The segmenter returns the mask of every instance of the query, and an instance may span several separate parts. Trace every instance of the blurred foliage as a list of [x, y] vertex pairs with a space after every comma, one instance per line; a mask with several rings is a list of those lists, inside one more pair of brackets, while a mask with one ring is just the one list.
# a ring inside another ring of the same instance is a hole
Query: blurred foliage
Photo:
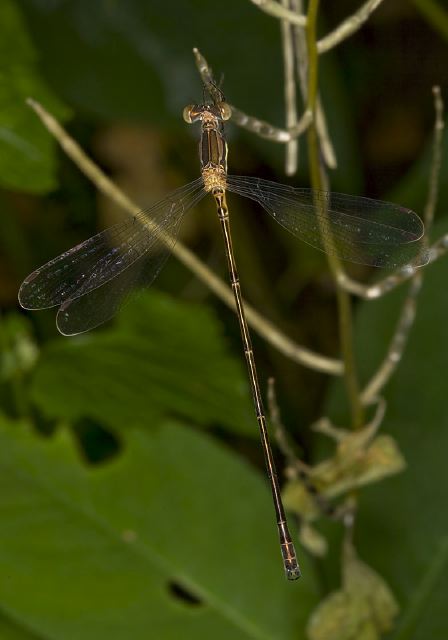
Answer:
[[[137, 119], [158, 124], [171, 123], [173, 118], [182, 127], [180, 115], [185, 105], [201, 98], [201, 87], [192, 59], [192, 47], [206, 51], [218, 74], [239, 65], [240, 77], [226, 77], [226, 91], [234, 101], [245, 97], [245, 108], [254, 112], [259, 106], [266, 78], [275, 83], [270, 88], [281, 92], [281, 79], [276, 72], [282, 59], [278, 48], [278, 29], [276, 23], [268, 19], [249, 3], [232, 0], [226, 2], [225, 10], [219, 11], [214, 3], [201, 0], [177, 2], [172, 11], [167, 12], [165, 3], [159, 0], [153, 2], [104, 0], [98, 2], [55, 0], [49, 3], [44, 0], [18, 0], [32, 29], [46, 76], [62, 97], [83, 111], [104, 119]], [[242, 40], [223, 36], [231, 33], [236, 19], [248, 25]], [[271, 51], [263, 66], [257, 64], [262, 48]], [[255, 91], [247, 92], [247, 80], [249, 76]], [[217, 39], [215, 29], [218, 23], [223, 37]], [[274, 102], [271, 98], [265, 109], [272, 108]], [[278, 115], [281, 116], [281, 105], [277, 105]]]
[[[284, 121], [279, 24], [248, 1], [179, 0], [171, 6], [156, 0], [2, 0], [0, 7], [0, 303], [0, 461], [2, 482], [0, 492], [0, 637], [6, 640], [116, 638], [261, 638], [269, 640], [339, 637], [343, 640], [379, 638], [400, 612], [393, 640], [446, 640], [448, 629], [445, 608], [448, 527], [445, 461], [448, 410], [446, 404], [446, 259], [428, 268], [415, 327], [402, 365], [387, 389], [385, 430], [361, 452], [356, 434], [321, 456], [322, 438], [304, 428], [329, 406], [332, 419], [343, 426], [346, 416], [340, 383], [330, 381], [291, 363], [254, 336], [263, 387], [268, 376], [275, 375], [282, 415], [322, 485], [342, 493], [363, 487], [354, 539], [363, 561], [345, 554], [341, 580], [340, 526], [315, 524], [312, 501], [307, 503], [299, 484], [289, 484], [289, 508], [304, 515], [301, 538], [320, 559], [299, 553], [304, 577], [294, 585], [284, 582], [267, 486], [257, 468], [262, 466], [235, 318], [173, 259], [158, 282], [165, 293], [149, 292], [125, 308], [113, 325], [74, 339], [55, 337], [54, 312], [17, 316], [16, 290], [30, 269], [87, 237], [115, 215], [59, 150], [24, 100], [31, 95], [68, 124], [73, 135], [132, 197], [144, 202], [197, 176], [196, 133], [181, 123], [181, 108], [202, 97], [191, 49], [197, 45], [208, 58], [230, 101], [243, 110], [281, 126]], [[426, 198], [433, 119], [431, 85], [448, 86], [445, 34], [427, 12], [435, 7], [445, 15], [443, 4], [401, 1], [383, 4], [361, 31], [321, 59], [320, 87], [339, 166], [331, 177], [332, 189], [394, 199], [421, 212]], [[245, 296], [294, 339], [325, 354], [338, 355], [334, 291], [323, 257], [293, 240], [246, 202], [233, 198], [235, 242]], [[358, 361], [365, 382], [385, 354], [404, 290], [378, 301], [360, 304], [356, 325]], [[229, 125], [231, 172], [283, 179], [284, 149]], [[218, 226], [205, 206], [184, 225], [182, 239], [216, 271], [225, 272]], [[323, 4], [320, 28], [322, 36], [359, 5], [347, 0]], [[438, 216], [444, 217], [448, 206], [448, 182], [442, 179]], [[301, 169], [294, 183], [306, 185], [306, 145], [300, 144]], [[448, 135], [444, 136], [442, 177], [448, 165]], [[373, 486], [372, 480], [401, 470], [406, 470]], [[354, 275], [370, 277], [362, 268], [354, 267]], [[434, 237], [448, 229], [443, 219]]]
[[[279, 570], [277, 555], [270, 552], [276, 545], [264, 483], [243, 461], [203, 435], [197, 434], [185, 424], [161, 421], [150, 432], [135, 430], [125, 436], [125, 450], [118, 460], [93, 471], [85, 468], [76, 456], [72, 440], [64, 428], [49, 442], [40, 442], [25, 424], [12, 426], [3, 420], [0, 432], [1, 470], [4, 481], [0, 507], [10, 513], [0, 526], [2, 543], [0, 553], [3, 570], [0, 587], [2, 609], [44, 638], [148, 638], [148, 629], [155, 638], [178, 639], [180, 627], [184, 638], [289, 638], [305, 624], [307, 610], [317, 600], [310, 566], [305, 562], [309, 578], [292, 591]], [[185, 602], [169, 587], [178, 584], [197, 604]], [[213, 491], [205, 490], [212, 480]]]
[[399, 607], [389, 587], [379, 575], [357, 557], [354, 548], [346, 543], [342, 561], [343, 589], [331, 593], [322, 601], [312, 615], [308, 625], [309, 640], [326, 640], [330, 638], [334, 640], [379, 640], [384, 632], [390, 631], [393, 627], [394, 620], [398, 613]]
[[55, 419], [76, 420], [85, 417], [91, 417], [116, 430], [138, 426], [150, 427], [164, 415], [176, 415], [202, 425], [218, 425], [255, 437], [249, 387], [242, 363], [228, 356], [218, 323], [206, 308], [177, 302], [153, 291], [123, 310], [114, 329], [80, 336], [74, 340], [57, 340], [45, 346], [33, 376], [30, 393], [33, 400], [44, 413]]
[[0, 637], [4, 640], [38, 640], [38, 637], [12, 622], [12, 621], [5, 617], [0, 615]]
[[422, 15], [435, 30], [438, 30], [441, 35], [448, 41], [448, 11], [435, 0], [413, 0], [415, 7], [420, 11]]
[[38, 193], [48, 191], [56, 186], [55, 172], [56, 164], [54, 151], [55, 143], [51, 141], [25, 102], [28, 97], [32, 97], [45, 103], [60, 118], [66, 119], [68, 112], [50, 90], [40, 76], [36, 63], [36, 53], [23, 24], [23, 20], [13, 0], [2, 0], [0, 7], [0, 183], [3, 187]]
[[[368, 426], [356, 432], [343, 432], [334, 456], [321, 462], [310, 469], [308, 476], [324, 497], [332, 498], [364, 485], [376, 482], [380, 479], [403, 470], [405, 463], [398, 449], [396, 442], [389, 435], [372, 436], [372, 431]], [[295, 494], [299, 502], [295, 507], [299, 514], [303, 512], [300, 508], [302, 485], [292, 481], [287, 486], [287, 492], [290, 496], [289, 507], [294, 510]]]

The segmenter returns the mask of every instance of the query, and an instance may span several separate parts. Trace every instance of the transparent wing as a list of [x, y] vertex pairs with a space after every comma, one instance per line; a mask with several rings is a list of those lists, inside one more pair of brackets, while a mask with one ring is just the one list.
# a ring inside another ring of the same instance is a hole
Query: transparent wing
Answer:
[[424, 226], [417, 214], [410, 210], [392, 203], [355, 196], [309, 189], [300, 189], [253, 177], [229, 176], [227, 182], [228, 190], [256, 201], [280, 224], [294, 235], [317, 249], [338, 255], [342, 259], [357, 263], [378, 267], [397, 267], [409, 264], [420, 266], [428, 262], [429, 256], [423, 240]]
[[174, 245], [183, 214], [194, 205], [205, 195], [201, 177], [195, 181], [171, 193], [168, 197], [125, 221], [103, 231], [52, 260], [32, 273], [22, 284], [19, 293], [19, 302], [23, 308], [35, 310], [61, 305], [57, 318], [57, 325], [62, 334], [73, 335], [91, 329], [112, 317], [135, 288], [150, 285], [159, 272]]

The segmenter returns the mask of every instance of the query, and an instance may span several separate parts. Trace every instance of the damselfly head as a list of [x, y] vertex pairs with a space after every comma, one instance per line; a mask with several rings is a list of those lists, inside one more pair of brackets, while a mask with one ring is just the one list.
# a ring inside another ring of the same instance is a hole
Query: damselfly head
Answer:
[[196, 121], [200, 118], [200, 116], [197, 110], [197, 106], [195, 105], [188, 105], [184, 108], [183, 113], [183, 118], [186, 123], [190, 124]]
[[230, 119], [232, 114], [231, 108], [230, 105], [225, 102], [221, 102], [216, 105], [219, 109], [221, 114], [221, 118], [225, 121]]
[[228, 120], [231, 116], [231, 107], [225, 102], [219, 102], [214, 104], [202, 104], [196, 105], [194, 104], [186, 106], [183, 111], [183, 120], [189, 124], [200, 121], [205, 121], [208, 119], [217, 119], [223, 121]]

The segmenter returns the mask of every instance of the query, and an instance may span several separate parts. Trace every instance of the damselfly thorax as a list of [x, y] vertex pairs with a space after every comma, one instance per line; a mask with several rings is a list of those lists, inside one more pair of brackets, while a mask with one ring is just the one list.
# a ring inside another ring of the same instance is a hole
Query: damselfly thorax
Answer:
[[216, 189], [225, 190], [227, 185], [227, 161], [228, 149], [224, 134], [223, 122], [231, 117], [231, 109], [224, 101], [214, 105], [207, 104], [199, 105], [188, 105], [183, 112], [184, 120], [189, 124], [200, 121], [202, 126], [201, 138], [199, 144], [199, 154], [201, 166], [201, 171], [204, 182], [205, 191], [212, 192]]

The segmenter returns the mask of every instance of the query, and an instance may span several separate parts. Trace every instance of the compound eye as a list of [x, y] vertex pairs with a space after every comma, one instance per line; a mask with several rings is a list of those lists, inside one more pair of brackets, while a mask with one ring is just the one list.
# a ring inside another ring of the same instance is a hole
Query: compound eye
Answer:
[[232, 114], [231, 108], [226, 102], [223, 102], [219, 103], [219, 108], [222, 120], [229, 120]]
[[189, 105], [184, 108], [183, 113], [183, 118], [186, 123], [191, 124], [193, 121], [193, 112], [195, 108], [195, 105]]

